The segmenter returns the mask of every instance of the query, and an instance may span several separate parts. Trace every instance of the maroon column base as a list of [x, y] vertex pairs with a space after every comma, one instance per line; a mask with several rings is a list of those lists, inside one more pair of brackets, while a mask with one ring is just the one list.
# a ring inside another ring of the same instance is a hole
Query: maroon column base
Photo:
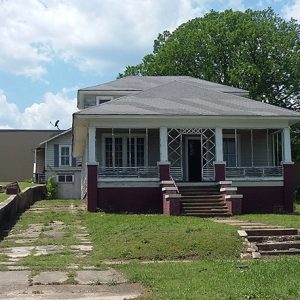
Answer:
[[234, 199], [232, 200], [226, 200], [226, 204], [228, 209], [231, 213], [233, 215], [238, 215], [242, 213], [242, 199]]
[[164, 163], [159, 163], [159, 171], [160, 179], [161, 181], [166, 180], [170, 180], [170, 165], [169, 163], [163, 164]]
[[216, 182], [220, 181], [224, 181], [226, 176], [225, 175], [225, 164], [223, 163], [216, 163], [214, 164], [215, 172], [215, 180]]
[[179, 199], [175, 199], [169, 200], [164, 198], [166, 197], [163, 197], [163, 214], [166, 215], [172, 216], [176, 216], [180, 215], [180, 201]]
[[295, 189], [294, 172], [294, 164], [287, 164], [283, 163], [283, 174], [284, 184], [283, 195], [284, 199], [283, 200], [284, 210], [289, 213], [293, 212], [294, 206], [293, 208], [294, 196]]
[[97, 164], [88, 164], [87, 167], [87, 210], [90, 212], [96, 212], [97, 210], [98, 205], [97, 204], [98, 198], [97, 179]]

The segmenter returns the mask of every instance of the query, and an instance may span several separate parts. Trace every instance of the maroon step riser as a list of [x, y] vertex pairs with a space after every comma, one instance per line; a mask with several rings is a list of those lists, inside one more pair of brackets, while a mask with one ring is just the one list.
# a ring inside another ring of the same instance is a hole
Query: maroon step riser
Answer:
[[186, 203], [182, 204], [182, 207], [225, 207], [223, 208], [228, 207], [223, 203], [200, 203], [194, 202], [196, 203]]
[[212, 210], [206, 209], [208, 210], [182, 210], [182, 213], [227, 213], [230, 211], [223, 209], [225, 210]]
[[230, 213], [226, 214], [220, 214], [218, 213], [214, 214], [210, 213], [206, 214], [198, 214], [192, 213], [194, 214], [182, 214], [186, 216], [202, 217], [208, 217], [206, 218], [214, 217], [230, 217], [231, 215]]
[[215, 194], [209, 195], [205, 194], [201, 195], [197, 194], [193, 195], [189, 195], [181, 194], [182, 196], [182, 198], [186, 198], [188, 199], [199, 198], [199, 199], [203, 198], [222, 199], [222, 196], [219, 194]]
[[179, 190], [180, 192], [186, 194], [184, 193], [189, 194], [189, 193], [192, 194], [198, 193], [201, 194], [210, 193], [215, 194], [219, 194], [220, 192], [220, 190], [209, 190], [205, 191], [193, 190], [187, 191], [189, 190]]

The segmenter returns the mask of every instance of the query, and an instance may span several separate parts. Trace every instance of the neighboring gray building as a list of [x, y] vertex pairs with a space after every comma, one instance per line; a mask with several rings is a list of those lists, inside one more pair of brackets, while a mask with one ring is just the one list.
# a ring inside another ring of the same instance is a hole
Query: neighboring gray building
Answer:
[[26, 130], [4, 129], [0, 129], [0, 182], [22, 181], [32, 178], [32, 174], [34, 159], [34, 150], [38, 144], [47, 139], [55, 135], [61, 131], [55, 130]]
[[81, 160], [72, 157], [72, 131], [69, 129], [40, 143], [39, 147], [35, 149], [34, 178], [35, 181], [41, 183], [45, 182], [50, 176], [55, 176], [58, 187], [58, 193], [57, 197], [61, 199], [73, 199], [80, 198], [81, 194]]

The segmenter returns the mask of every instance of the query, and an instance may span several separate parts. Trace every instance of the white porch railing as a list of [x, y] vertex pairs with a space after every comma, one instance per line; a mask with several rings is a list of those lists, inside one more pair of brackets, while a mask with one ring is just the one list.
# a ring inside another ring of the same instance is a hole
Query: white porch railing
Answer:
[[202, 177], [203, 181], [214, 181], [215, 176], [215, 172], [214, 167], [206, 167], [202, 169]]
[[283, 170], [282, 166], [265, 166], [261, 167], [226, 167], [226, 179], [245, 178], [267, 178], [274, 177], [279, 178], [283, 176]]
[[183, 180], [183, 172], [181, 167], [179, 167], [171, 166], [170, 169], [170, 174], [173, 179], [174, 177], [174, 180], [181, 181]]
[[33, 176], [33, 181], [36, 183], [42, 184], [46, 183], [46, 180], [45, 173], [34, 173]]
[[98, 177], [103, 178], [107, 177], [124, 178], [159, 178], [158, 166], [128, 167], [101, 167], [101, 165], [98, 169]]

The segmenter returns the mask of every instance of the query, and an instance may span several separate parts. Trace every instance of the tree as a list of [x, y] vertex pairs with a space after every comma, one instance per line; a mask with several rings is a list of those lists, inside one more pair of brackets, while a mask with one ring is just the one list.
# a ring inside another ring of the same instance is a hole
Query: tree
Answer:
[[248, 10], [244, 12], [228, 10], [221, 12], [212, 11], [204, 16], [189, 21], [181, 25], [173, 32], [163, 31], [154, 42], [153, 53], [146, 55], [140, 64], [126, 67], [125, 72], [118, 77], [133, 75], [187, 75], [233, 86], [248, 90], [251, 98], [286, 108], [300, 110], [300, 25], [294, 20], [286, 21], [280, 17], [271, 9], [259, 11]]

